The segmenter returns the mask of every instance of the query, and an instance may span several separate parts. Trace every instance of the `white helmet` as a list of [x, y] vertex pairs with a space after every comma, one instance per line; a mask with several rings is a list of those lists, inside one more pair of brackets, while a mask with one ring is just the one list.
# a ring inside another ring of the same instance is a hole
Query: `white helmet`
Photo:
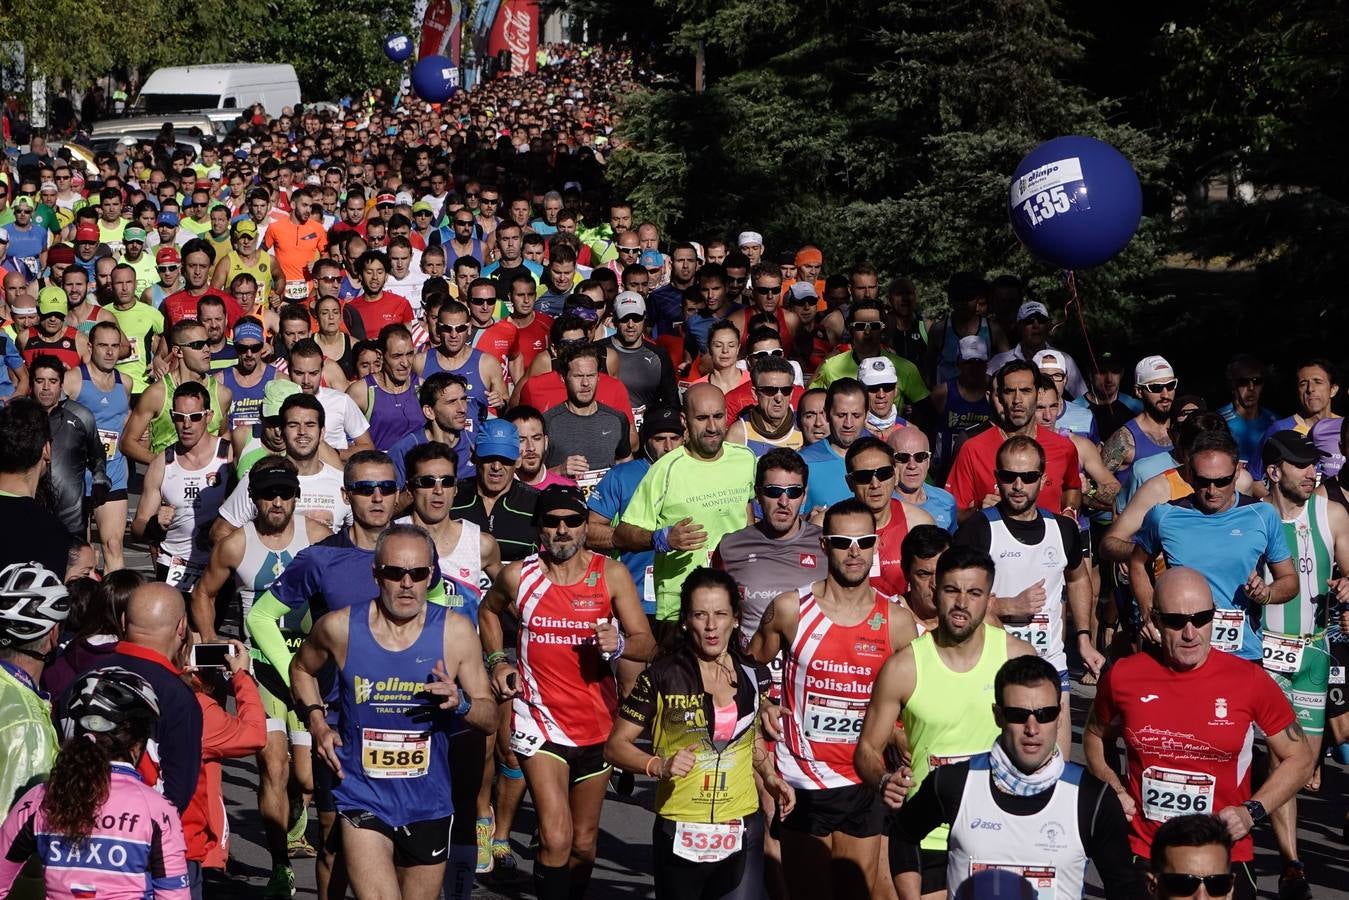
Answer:
[[66, 619], [71, 608], [66, 587], [56, 575], [37, 562], [12, 563], [0, 572], [0, 648], [30, 643], [42, 637]]

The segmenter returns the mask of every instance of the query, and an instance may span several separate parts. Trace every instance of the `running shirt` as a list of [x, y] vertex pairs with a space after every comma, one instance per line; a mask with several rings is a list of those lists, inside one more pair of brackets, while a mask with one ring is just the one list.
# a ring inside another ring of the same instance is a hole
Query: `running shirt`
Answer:
[[242, 315], [242, 309], [232, 296], [212, 287], [208, 287], [195, 295], [187, 287], [166, 297], [161, 308], [169, 327], [185, 320], [196, 320], [199, 301], [206, 297], [214, 297], [220, 299], [224, 305], [227, 319], [226, 326], [227, 330], [231, 329]]
[[1229, 429], [1238, 445], [1241, 460], [1245, 463], [1249, 471], [1258, 472], [1262, 470], [1260, 450], [1266, 433], [1276, 421], [1275, 415], [1267, 409], [1259, 408], [1255, 419], [1246, 419], [1238, 413], [1233, 403], [1229, 403], [1217, 410], [1227, 423]]
[[[491, 586], [492, 582], [484, 573], [481, 562], [481, 529], [473, 522], [460, 520], [461, 529], [458, 541], [450, 551], [437, 554], [441, 572], [446, 582], [446, 594], [445, 603], [447, 607], [468, 617], [476, 626], [481, 598]], [[408, 515], [396, 521], [405, 524], [413, 524], [413, 519]]]
[[[898, 385], [895, 403], [901, 406], [919, 402], [930, 394], [916, 366], [908, 360], [890, 350], [882, 350], [878, 355], [890, 360], [897, 372]], [[857, 378], [860, 362], [853, 350], [849, 349], [828, 358], [820, 366], [809, 387], [827, 388], [833, 382], [844, 377]]]
[[229, 442], [216, 437], [216, 449], [212, 458], [199, 469], [187, 468], [173, 445], [164, 451], [165, 467], [160, 491], [161, 502], [174, 507], [174, 515], [159, 546], [158, 563], [170, 569], [166, 582], [185, 592], [190, 591], [209, 560], [210, 548], [204, 534], [209, 530], [225, 497], [229, 473]]
[[266, 387], [277, 375], [276, 368], [266, 363], [261, 379], [255, 384], [248, 387], [240, 385], [237, 375], [237, 370], [231, 365], [218, 375], [225, 386], [231, 391], [230, 426], [231, 431], [240, 425], [249, 426], [257, 424], [261, 421], [261, 408]]
[[507, 318], [492, 323], [485, 327], [475, 327], [471, 343], [474, 348], [496, 359], [504, 366], [516, 339], [517, 330], [511, 321]]
[[[745, 650], [758, 629], [763, 615], [775, 597], [816, 580], [825, 572], [827, 561], [821, 548], [821, 528], [802, 519], [796, 535], [786, 540], [768, 537], [758, 524], [753, 523], [724, 537], [716, 547], [711, 567], [727, 571], [741, 588], [740, 631]], [[781, 658], [769, 664], [777, 683], [781, 681]]]
[[604, 570], [608, 557], [594, 553], [584, 576], [574, 584], [560, 586], [550, 581], [537, 554], [523, 561], [516, 600], [519, 613], [518, 648], [519, 692], [512, 702], [511, 750], [530, 757], [550, 743], [566, 747], [588, 747], [606, 743], [617, 711], [617, 690], [611, 664], [601, 658], [595, 639], [594, 624], [614, 618]]
[[364, 811], [370, 813], [393, 829], [453, 815], [449, 761], [448, 716], [436, 715], [435, 700], [423, 696], [435, 663], [444, 657], [445, 607], [428, 602], [421, 632], [409, 647], [397, 651], [384, 648], [370, 629], [373, 600], [351, 606], [346, 658], [339, 670], [339, 702], [338, 731], [343, 744], [337, 750], [343, 773], [332, 790], [338, 812]]
[[[299, 475], [300, 495], [295, 506], [295, 516], [310, 518], [335, 532], [351, 524], [351, 510], [342, 495], [343, 475], [342, 470], [323, 462], [316, 473]], [[239, 528], [255, 519], [258, 511], [249, 493], [250, 476], [248, 472], [242, 472], [236, 487], [220, 507], [219, 515], [233, 527]]]
[[76, 338], [78, 332], [74, 327], [66, 326], [61, 334], [52, 339], [45, 338], [35, 327], [30, 328], [22, 354], [25, 363], [30, 367], [39, 355], [48, 355], [56, 357], [68, 370], [82, 365]]
[[[423, 367], [422, 378], [429, 378], [432, 374], [443, 371], [463, 377], [467, 381], [468, 423], [467, 430], [474, 431], [478, 424], [486, 421], [490, 407], [488, 400], [488, 389], [481, 372], [481, 360], [484, 354], [481, 350], [471, 349], [466, 360], [455, 368], [447, 368], [438, 350], [433, 350], [427, 354]], [[418, 405], [418, 415], [422, 414]]]
[[130, 346], [130, 354], [118, 362], [116, 369], [131, 380], [133, 396], [143, 393], [149, 385], [146, 379], [148, 361], [156, 335], [163, 334], [165, 326], [163, 315], [155, 307], [137, 301], [128, 309], [122, 309], [114, 304], [106, 307], [113, 315]]
[[909, 530], [903, 504], [899, 499], [890, 499], [890, 520], [885, 527], [878, 529], [878, 539], [870, 576], [871, 586], [881, 593], [893, 596], [907, 595], [907, 580], [902, 570], [902, 559], [901, 546]]
[[761, 458], [771, 450], [780, 447], [798, 451], [802, 450], [804, 443], [804, 439], [800, 430], [793, 425], [784, 435], [775, 438], [765, 435], [755, 427], [752, 414], [741, 420], [746, 436], [746, 445], [757, 458]]
[[[274, 550], [263, 543], [253, 522], [246, 522], [242, 528], [245, 538], [245, 550], [233, 576], [239, 589], [243, 618], [247, 617], [256, 596], [269, 588], [301, 550], [311, 545], [304, 520], [297, 517], [293, 522], [291, 541], [281, 550]], [[307, 630], [307, 608], [290, 614], [281, 621], [282, 631], [289, 644], [294, 636], [303, 639]], [[298, 649], [298, 642], [291, 648]]]
[[[80, 391], [75, 400], [91, 411], [94, 416], [100, 442], [106, 457], [105, 469], [113, 491], [126, 490], [128, 485], [128, 472], [127, 461], [120, 449], [120, 437], [129, 414], [129, 401], [121, 373], [114, 370], [114, 387], [108, 391], [102, 391], [92, 382], [87, 365], [81, 363], [80, 370], [82, 378]], [[86, 472], [86, 495], [92, 487], [92, 475]]]
[[[614, 466], [603, 476], [587, 498], [589, 509], [603, 517], [612, 526], [616, 526], [641, 480], [651, 466], [649, 459], [643, 455]], [[648, 551], [616, 553], [616, 557], [627, 567], [636, 585], [644, 614], [654, 617], [656, 610], [654, 571], [655, 551]]]
[[340, 450], [348, 448], [352, 441], [369, 431], [370, 425], [354, 401], [344, 392], [320, 385], [316, 396], [325, 409], [324, 442], [335, 449]]
[[662, 399], [672, 406], [677, 406], [677, 389], [675, 385], [675, 373], [668, 356], [650, 341], [645, 340], [636, 348], [627, 348], [621, 345], [616, 338], [610, 337], [599, 342], [598, 347], [615, 349], [618, 357], [619, 369], [618, 377], [628, 391], [632, 410], [640, 428], [641, 418], [645, 410]]
[[290, 217], [275, 218], [269, 225], [262, 239], [262, 248], [274, 254], [287, 282], [307, 281], [309, 277], [308, 268], [327, 248], [328, 240], [321, 223], [313, 218], [302, 224], [295, 223]]
[[376, 449], [386, 451], [410, 433], [425, 427], [426, 421], [418, 397], [419, 380], [416, 375], [412, 374], [404, 390], [396, 394], [383, 390], [373, 373], [363, 379], [367, 392], [366, 410], [371, 439]]
[[947, 388], [945, 401], [937, 431], [934, 466], [940, 472], [951, 464], [955, 454], [955, 442], [958, 435], [986, 422], [992, 415], [992, 406], [984, 394], [974, 401], [966, 400], [960, 392], [957, 379], [953, 378], [946, 382]]
[[1172, 447], [1159, 445], [1141, 429], [1136, 418], [1131, 418], [1123, 427], [1132, 435], [1134, 450], [1132, 463], [1128, 466], [1122, 467], [1116, 474], [1117, 479], [1123, 484], [1129, 483], [1132, 467], [1141, 461], [1157, 455], [1170, 454]]
[[349, 301], [349, 305], [358, 313], [362, 321], [367, 337], [374, 340], [386, 325], [398, 323], [407, 324], [414, 320], [412, 307], [407, 299], [385, 290], [381, 296], [373, 300], [363, 295], [357, 297]]
[[[987, 494], [996, 493], [995, 469], [997, 452], [1005, 440], [1002, 430], [990, 420], [978, 429], [961, 445], [947, 478], [945, 489], [954, 496], [958, 509], [976, 508]], [[1063, 491], [1082, 489], [1077, 450], [1071, 440], [1037, 425], [1033, 437], [1045, 453], [1045, 482], [1039, 494], [1038, 506], [1048, 512], [1057, 513], [1062, 509]]]
[[[1295, 722], [1295, 716], [1281, 689], [1262, 668], [1215, 649], [1200, 666], [1184, 671], [1173, 671], [1149, 651], [1122, 658], [1103, 672], [1094, 703], [1096, 720], [1122, 730], [1127, 752], [1127, 787], [1139, 810], [1129, 822], [1131, 849], [1139, 857], [1148, 857], [1154, 833], [1164, 821], [1186, 813], [1213, 813], [1228, 806], [1239, 805], [1251, 797], [1250, 778], [1254, 724], [1266, 734], [1276, 734]], [[1233, 844], [1232, 862], [1251, 862], [1255, 853], [1249, 834]]]
[[1260, 570], [1262, 564], [1278, 563], [1291, 558], [1282, 523], [1272, 506], [1240, 494], [1228, 510], [1208, 515], [1195, 508], [1192, 495], [1150, 508], [1133, 540], [1150, 555], [1161, 554], [1168, 567], [1185, 566], [1202, 573], [1208, 581], [1218, 612], [1213, 624], [1212, 647], [1255, 661], [1262, 660], [1262, 643], [1259, 631], [1258, 605], [1249, 600], [1244, 587], [1251, 573]]
[[856, 625], [842, 625], [830, 619], [814, 596], [811, 583], [799, 588], [800, 608], [796, 637], [784, 652], [782, 740], [775, 744], [776, 765], [783, 779], [797, 789], [816, 790], [847, 787], [862, 783], [853, 765], [854, 750], [861, 733], [872, 686], [881, 667], [892, 652], [889, 627], [890, 599], [877, 593], [871, 611]]
[[234, 278], [241, 274], [251, 274], [257, 281], [257, 297], [256, 302], [257, 308], [262, 309], [267, 307], [272, 287], [272, 272], [268, 255], [259, 252], [256, 262], [250, 265], [246, 263], [240, 255], [232, 251], [228, 254], [228, 267], [225, 283], [227, 287], [233, 283]]
[[[1328, 584], [1334, 565], [1334, 536], [1329, 523], [1329, 500], [1314, 493], [1294, 520], [1282, 520], [1282, 536], [1292, 556], [1299, 583], [1298, 594], [1285, 603], [1263, 605], [1263, 627], [1266, 632], [1302, 637], [1319, 635], [1327, 629], [1329, 614]], [[1267, 570], [1265, 580], [1273, 581]]]
[[[150, 453], [157, 454], [164, 451], [177, 440], [177, 432], [173, 425], [171, 416], [173, 397], [176, 387], [172, 375], [166, 372], [163, 377], [164, 397], [161, 408], [151, 421], [149, 426], [150, 440]], [[211, 402], [210, 414], [207, 431], [211, 434], [217, 434], [221, 431], [222, 417], [222, 406], [219, 395], [220, 380], [218, 376], [213, 374], [206, 377], [206, 386]]]

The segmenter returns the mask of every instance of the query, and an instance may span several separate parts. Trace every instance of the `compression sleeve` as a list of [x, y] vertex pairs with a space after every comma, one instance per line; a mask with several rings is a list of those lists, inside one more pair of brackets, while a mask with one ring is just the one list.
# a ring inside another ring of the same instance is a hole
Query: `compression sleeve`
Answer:
[[289, 688], [290, 682], [289, 667], [292, 656], [280, 628], [280, 619], [292, 611], [291, 607], [277, 598], [270, 589], [256, 598], [246, 618], [246, 628], [253, 644], [280, 675]]
[[[1095, 865], [1101, 877], [1107, 900], [1132, 900], [1147, 896], [1143, 877], [1137, 867], [1133, 865], [1129, 841], [1129, 828], [1118, 797], [1112, 789], [1087, 775], [1079, 789], [1079, 831], [1086, 853]], [[1098, 789], [1093, 791], [1085, 789], [1093, 781]]]

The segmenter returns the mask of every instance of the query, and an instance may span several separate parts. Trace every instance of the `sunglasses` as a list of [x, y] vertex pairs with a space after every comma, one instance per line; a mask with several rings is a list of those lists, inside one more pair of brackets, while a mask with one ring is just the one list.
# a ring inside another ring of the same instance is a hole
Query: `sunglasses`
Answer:
[[1259, 376], [1254, 376], [1250, 377], [1237, 378], [1234, 383], [1239, 387], [1247, 387], [1262, 386], [1264, 383], [1264, 378]]
[[1055, 721], [1060, 713], [1059, 705], [1053, 705], [1034, 709], [1021, 707], [1001, 706], [1000, 709], [1005, 719], [1012, 724], [1025, 724], [1033, 715], [1039, 724], [1045, 724]]
[[41, 314], [40, 318], [43, 319], [54, 318], [65, 319], [66, 314], [59, 311], [52, 311]]
[[479, 194], [476, 192], [466, 192], [464, 197], [474, 199], [479, 198]]
[[883, 384], [868, 385], [864, 386], [864, 390], [868, 393], [885, 393], [894, 392], [897, 388], [897, 383], [881, 383]]
[[894, 465], [888, 465], [869, 469], [856, 469], [848, 474], [849, 479], [856, 484], [868, 484], [875, 480], [885, 481], [894, 477], [896, 469]]
[[878, 321], [876, 322], [854, 322], [849, 325], [851, 330], [864, 332], [881, 331], [884, 327], [884, 323]]
[[1216, 611], [1214, 607], [1206, 610], [1191, 614], [1179, 613], [1163, 613], [1154, 609], [1154, 614], [1162, 626], [1170, 630], [1179, 631], [1183, 630], [1187, 624], [1192, 624], [1196, 628], [1201, 628], [1212, 622], [1215, 617]]
[[451, 475], [444, 475], [440, 476], [432, 475], [421, 475], [408, 480], [411, 487], [418, 489], [451, 488], [455, 486], [456, 480], [455, 476]]
[[854, 548], [865, 550], [873, 548], [879, 537], [874, 533], [860, 536], [838, 535], [823, 535], [830, 549], [844, 551]]
[[765, 484], [760, 490], [764, 497], [771, 499], [778, 499], [785, 496], [791, 499], [799, 499], [805, 494], [805, 487], [801, 485], [779, 485]]
[[772, 350], [767, 350], [755, 351], [749, 354], [750, 359], [759, 359], [769, 357], [777, 357], [781, 358], [785, 355], [783, 349], [774, 349]]
[[497, 299], [494, 293], [493, 295], [485, 297], [470, 297], [468, 301], [469, 305], [492, 305], [496, 303]]
[[179, 271], [180, 266], [176, 265], [166, 265], [164, 266], [157, 266], [156, 270], [161, 273], [167, 273]]
[[473, 225], [473, 219], [465, 220], [456, 219], [453, 224], [460, 227], [468, 227]]
[[620, 324], [636, 323], [640, 323], [644, 322], [645, 318], [643, 315], [637, 314], [630, 314], [622, 317], [618, 320]]
[[263, 344], [259, 343], [257, 344], [236, 344], [235, 347], [236, 351], [240, 354], [251, 354], [263, 352]]
[[1017, 471], [998, 469], [995, 472], [995, 476], [998, 482], [1002, 484], [1012, 484], [1018, 481], [1028, 485], [1038, 481], [1043, 477], [1043, 472], [1038, 470], [1026, 471]]
[[1192, 474], [1190, 479], [1192, 487], [1196, 490], [1207, 488], [1224, 488], [1232, 484], [1236, 476], [1235, 472], [1226, 476], [1214, 478], [1208, 478]]
[[765, 386], [754, 385], [754, 390], [756, 394], [767, 397], [790, 396], [792, 389], [792, 385], [780, 386], [763, 385]]
[[382, 480], [378, 481], [357, 481], [343, 486], [348, 493], [360, 496], [373, 496], [377, 491], [385, 495], [391, 495], [397, 492], [397, 483], [392, 480]]
[[907, 465], [911, 462], [921, 464], [926, 462], [931, 458], [932, 454], [928, 451], [919, 451], [914, 453], [904, 452], [897, 452], [893, 455], [896, 462], [902, 465]]
[[500, 201], [499, 198], [493, 198], [481, 197], [481, 203], [486, 204], [499, 204]]
[[780, 286], [759, 286], [754, 288], [754, 293], [765, 296], [774, 295], [772, 294], [780, 293]]
[[1170, 381], [1140, 385], [1141, 388], [1148, 393], [1155, 394], [1171, 391], [1175, 391], [1178, 385], [1178, 380], [1172, 380]]
[[541, 514], [539, 518], [542, 527], [551, 528], [557, 528], [564, 525], [568, 528], [577, 528], [583, 525], [586, 519], [585, 515], [577, 513], [563, 515], [553, 514]]
[[1174, 897], [1191, 897], [1195, 895], [1202, 884], [1211, 897], [1226, 897], [1233, 891], [1235, 878], [1231, 873], [1213, 874], [1203, 876], [1184, 873], [1158, 873], [1156, 877], [1165, 894]]
[[471, 326], [464, 324], [453, 325], [449, 324], [438, 324], [437, 328], [437, 332], [443, 334], [460, 334], [468, 331]]
[[299, 495], [299, 491], [298, 487], [275, 486], [277, 487], [265, 488], [250, 492], [255, 500], [268, 501], [279, 499], [286, 501], [296, 499]]
[[375, 576], [381, 580], [392, 582], [402, 582], [405, 578], [410, 577], [414, 583], [428, 580], [433, 570], [431, 566], [420, 566], [408, 568], [388, 564], [374, 568]]
[[208, 344], [208, 339], [198, 339], [196, 340], [180, 342], [176, 346], [181, 349], [183, 348], [197, 350], [201, 350], [206, 348]]
[[619, 252], [624, 253], [634, 254], [640, 252], [641, 248], [640, 246], [636, 247], [626, 247], [620, 246], [617, 248]]
[[210, 410], [187, 412], [170, 411], [170, 415], [172, 422], [185, 423], [189, 422], [196, 423], [205, 420], [210, 414]]

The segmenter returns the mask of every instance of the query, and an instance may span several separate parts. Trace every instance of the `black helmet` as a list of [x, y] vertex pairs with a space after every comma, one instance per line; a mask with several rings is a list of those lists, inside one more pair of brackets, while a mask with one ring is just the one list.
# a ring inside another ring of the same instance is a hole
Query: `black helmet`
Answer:
[[151, 729], [157, 722], [160, 711], [155, 691], [145, 678], [131, 671], [118, 667], [92, 670], [78, 678], [71, 687], [66, 714], [75, 727], [75, 733], [108, 733], [127, 722], [142, 721]]

